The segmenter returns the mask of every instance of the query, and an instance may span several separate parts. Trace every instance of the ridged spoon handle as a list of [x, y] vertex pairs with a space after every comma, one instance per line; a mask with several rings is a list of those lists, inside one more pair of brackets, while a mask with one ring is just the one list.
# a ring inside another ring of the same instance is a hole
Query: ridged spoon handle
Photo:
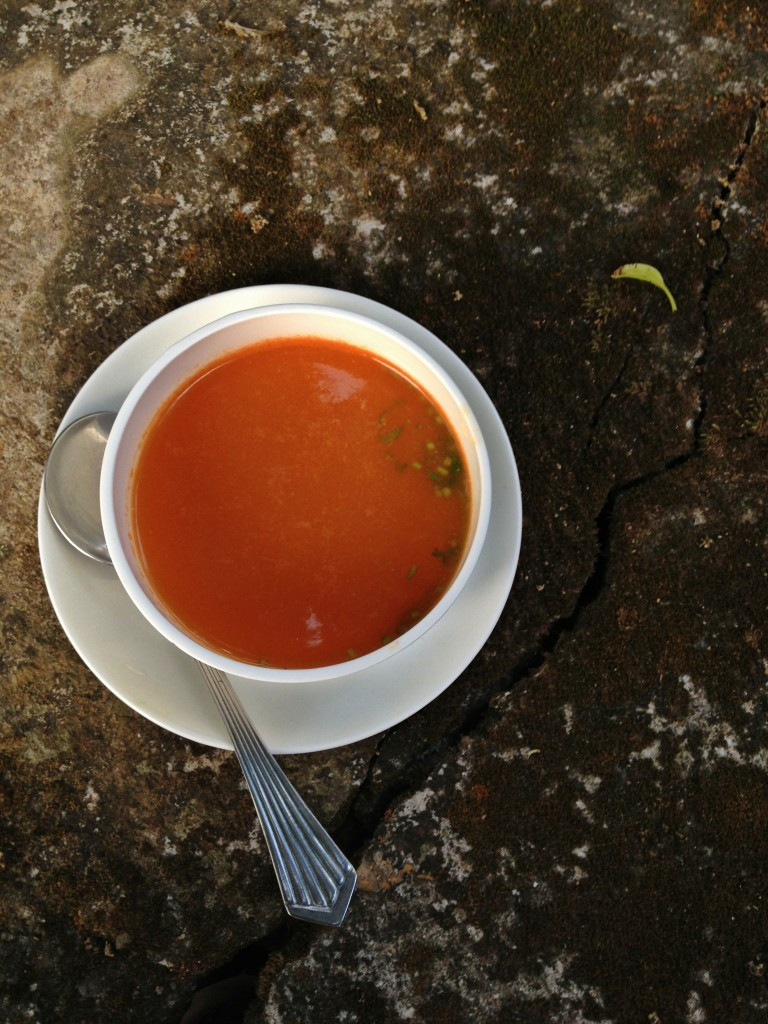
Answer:
[[227, 677], [218, 670], [198, 662], [226, 726], [251, 793], [276, 873], [286, 910], [294, 918], [334, 926], [340, 925], [346, 914], [356, 883], [356, 871], [293, 787], [253, 727]]

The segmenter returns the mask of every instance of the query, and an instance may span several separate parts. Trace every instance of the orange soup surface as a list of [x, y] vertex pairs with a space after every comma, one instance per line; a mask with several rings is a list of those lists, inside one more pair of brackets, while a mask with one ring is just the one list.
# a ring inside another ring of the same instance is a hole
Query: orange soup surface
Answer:
[[346, 343], [301, 336], [257, 343], [219, 359], [178, 389], [156, 416], [142, 442], [133, 478], [132, 515], [136, 548], [152, 586], [169, 616], [204, 645], [239, 660], [281, 668], [306, 668], [338, 663], [373, 651], [409, 629], [434, 606], [456, 573], [467, 538], [470, 498], [461, 451], [438, 410], [417, 386], [387, 363]]

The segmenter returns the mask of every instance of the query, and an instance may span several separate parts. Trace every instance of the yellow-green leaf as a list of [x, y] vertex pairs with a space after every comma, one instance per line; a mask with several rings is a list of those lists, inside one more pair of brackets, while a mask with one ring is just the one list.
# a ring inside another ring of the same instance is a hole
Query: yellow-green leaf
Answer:
[[678, 309], [674, 298], [666, 285], [660, 272], [653, 266], [641, 263], [630, 263], [620, 267], [612, 273], [612, 278], [631, 278], [647, 282], [661, 289], [667, 297], [674, 312]]

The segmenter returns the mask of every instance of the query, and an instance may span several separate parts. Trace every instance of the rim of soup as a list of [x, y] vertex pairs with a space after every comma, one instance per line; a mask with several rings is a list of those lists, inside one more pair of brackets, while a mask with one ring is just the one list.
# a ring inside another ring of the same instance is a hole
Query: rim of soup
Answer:
[[472, 489], [465, 455], [443, 412], [422, 387], [385, 358], [349, 342], [306, 334], [261, 340], [218, 356], [178, 386], [159, 408], [144, 433], [134, 465], [130, 489], [130, 521], [134, 550], [153, 592], [169, 619], [204, 647], [239, 662], [278, 669], [313, 669], [361, 658], [409, 631], [435, 607], [455, 578], [467, 548], [472, 514]]

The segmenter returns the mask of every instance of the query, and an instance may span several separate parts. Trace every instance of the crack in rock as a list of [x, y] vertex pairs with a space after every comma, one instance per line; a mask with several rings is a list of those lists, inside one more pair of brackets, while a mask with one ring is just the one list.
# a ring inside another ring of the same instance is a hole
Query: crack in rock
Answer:
[[602, 416], [609, 402], [615, 397], [629, 366], [635, 346], [631, 343], [628, 347], [620, 368], [598, 404], [589, 422], [590, 433], [585, 445], [585, 449], [589, 449], [592, 445]]
[[698, 238], [701, 246], [710, 250], [715, 242], [722, 242], [724, 252], [720, 259], [710, 261], [707, 266], [707, 271], [702, 289], [701, 300], [705, 312], [710, 291], [716, 279], [721, 273], [728, 261], [730, 254], [730, 244], [724, 229], [724, 223], [732, 196], [734, 186], [760, 124], [760, 119], [768, 101], [761, 99], [751, 114], [743, 138], [725, 175], [719, 178], [720, 189], [711, 206], [710, 227], [710, 239]]
[[[730, 242], [724, 229], [724, 223], [732, 196], [733, 188], [760, 125], [760, 119], [766, 107], [766, 100], [762, 98], [751, 114], [743, 137], [725, 175], [719, 178], [720, 189], [711, 206], [709, 239], [699, 237], [699, 244], [710, 254], [716, 243], [722, 244], [723, 252], [719, 259], [711, 259], [707, 262], [700, 292], [699, 301], [703, 328], [704, 344], [695, 361], [695, 365], [702, 373], [714, 341], [714, 333], [709, 312], [709, 305], [711, 293], [730, 258], [731, 252]], [[699, 447], [707, 412], [707, 401], [702, 379], [699, 394], [699, 410], [693, 424], [693, 445], [696, 451]]]

